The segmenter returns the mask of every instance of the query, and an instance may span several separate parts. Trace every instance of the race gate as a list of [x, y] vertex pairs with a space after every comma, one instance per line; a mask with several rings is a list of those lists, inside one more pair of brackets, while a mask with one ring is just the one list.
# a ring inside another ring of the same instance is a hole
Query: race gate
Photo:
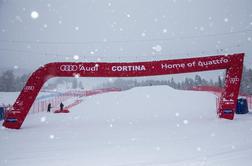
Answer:
[[49, 79], [55, 77], [76, 77], [74, 76], [83, 77], [132, 77], [149, 76], [173, 74], [194, 72], [215, 70], [226, 69], [225, 86], [220, 99], [219, 106], [217, 111], [218, 117], [232, 120], [235, 112], [242, 74], [244, 55], [244, 53], [237, 53], [239, 54], [222, 55], [202, 57], [182, 59], [141, 62], [105, 63], [107, 62], [58, 62], [46, 64], [38, 69], [31, 75], [23, 89], [13, 105], [13, 109], [8, 112], [3, 124], [6, 128], [19, 129], [24, 121], [35, 99], [44, 83]]

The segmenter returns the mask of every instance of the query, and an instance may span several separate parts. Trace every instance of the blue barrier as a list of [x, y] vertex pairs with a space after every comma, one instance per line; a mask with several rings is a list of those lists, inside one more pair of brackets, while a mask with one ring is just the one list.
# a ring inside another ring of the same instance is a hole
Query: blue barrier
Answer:
[[247, 100], [243, 98], [239, 98], [237, 102], [236, 114], [245, 114], [249, 112], [248, 107]]
[[0, 121], [4, 119], [4, 107], [0, 107]]

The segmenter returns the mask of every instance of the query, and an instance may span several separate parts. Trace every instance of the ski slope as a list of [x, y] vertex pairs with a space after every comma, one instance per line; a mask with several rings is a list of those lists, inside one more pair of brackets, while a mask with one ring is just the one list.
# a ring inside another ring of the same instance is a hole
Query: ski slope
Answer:
[[29, 165], [44, 166], [71, 166], [76, 165], [99, 166], [196, 166], [226, 166], [251, 165], [252, 159], [252, 114], [240, 115], [236, 115], [233, 121], [217, 119], [215, 106], [216, 98], [212, 93], [175, 90], [167, 86], [157, 86], [155, 87], [149, 87], [135, 88], [127, 91], [115, 92], [93, 96], [85, 97], [83, 102], [70, 110], [69, 114], [40, 113], [29, 115], [20, 130], [13, 130], [1, 128], [0, 133], [0, 166], [25, 166]]

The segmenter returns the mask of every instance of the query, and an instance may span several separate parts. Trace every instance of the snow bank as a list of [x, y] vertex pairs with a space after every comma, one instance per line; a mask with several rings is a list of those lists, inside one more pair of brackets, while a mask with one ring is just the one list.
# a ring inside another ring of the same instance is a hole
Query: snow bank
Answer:
[[227, 120], [217, 119], [215, 107], [215, 96], [206, 92], [196, 92], [175, 90], [166, 86], [160, 86], [158, 87], [151, 87], [137, 88], [127, 91], [110, 93], [94, 96], [84, 98], [84, 102], [73, 108], [69, 114], [62, 114], [44, 113], [29, 115], [21, 130], [11, 130], [3, 128], [0, 131], [0, 165], [14, 165], [25, 166], [29, 165], [66, 166], [70, 165], [111, 166], [171, 166], [200, 165], [215, 166], [220, 165], [225, 166], [250, 165], [251, 161], [252, 147], [252, 118], [251, 114], [236, 116], [235, 120], [231, 121]]

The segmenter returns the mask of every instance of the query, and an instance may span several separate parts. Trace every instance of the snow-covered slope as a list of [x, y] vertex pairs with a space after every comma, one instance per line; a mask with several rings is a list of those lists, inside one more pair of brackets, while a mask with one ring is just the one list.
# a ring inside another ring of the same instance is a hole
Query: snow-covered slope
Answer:
[[151, 87], [137, 88], [127, 91], [110, 93], [88, 97], [79, 105], [73, 108], [69, 114], [38, 113], [40, 114], [29, 115], [24, 124], [20, 130], [11, 130], [3, 128], [0, 131], [0, 165], [13, 166], [11, 165], [25, 166], [29, 165], [66, 166], [78, 165], [97, 166], [181, 166], [189, 165], [190, 166], [198, 165], [203, 166], [225, 166], [250, 165], [252, 161], [252, 114], [237, 116], [233, 121], [217, 119], [216, 115], [215, 100], [215, 96], [206, 92], [195, 92], [174, 90], [166, 86], [160, 86], [158, 87]]

